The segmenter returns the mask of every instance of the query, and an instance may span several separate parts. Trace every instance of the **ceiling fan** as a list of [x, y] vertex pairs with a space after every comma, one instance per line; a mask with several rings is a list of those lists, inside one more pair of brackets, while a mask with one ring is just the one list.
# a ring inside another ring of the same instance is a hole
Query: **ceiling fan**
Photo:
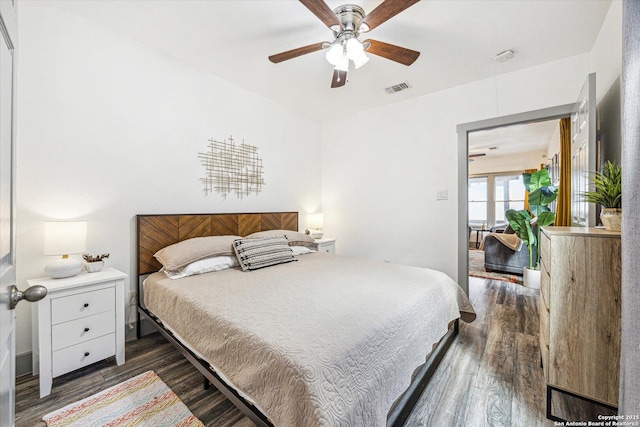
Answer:
[[468, 154], [468, 160], [469, 162], [473, 162], [475, 157], [482, 157], [486, 155], [486, 153], [477, 153], [475, 154]]
[[367, 15], [360, 6], [348, 4], [338, 7], [332, 11], [323, 0], [298, 0], [304, 5], [334, 32], [334, 41], [317, 43], [269, 56], [269, 60], [274, 63], [278, 63], [310, 53], [326, 49], [326, 58], [335, 67], [331, 84], [332, 88], [341, 87], [346, 83], [350, 60], [354, 63], [356, 69], [365, 64], [369, 59], [364, 51], [409, 66], [418, 58], [420, 52], [371, 39], [360, 41], [358, 37], [361, 33], [368, 32], [421, 0], [386, 0]]

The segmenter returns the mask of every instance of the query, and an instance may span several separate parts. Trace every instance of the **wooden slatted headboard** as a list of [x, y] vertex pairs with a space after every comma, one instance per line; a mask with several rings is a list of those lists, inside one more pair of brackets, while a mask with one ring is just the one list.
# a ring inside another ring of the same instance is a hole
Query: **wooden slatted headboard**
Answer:
[[138, 276], [155, 272], [161, 269], [161, 264], [152, 256], [159, 250], [167, 246], [189, 238], [222, 235], [234, 235], [245, 236], [255, 232], [279, 229], [298, 231], [298, 212], [282, 212], [280, 213], [218, 214], [180, 214], [158, 215], [137, 215], [137, 256]]

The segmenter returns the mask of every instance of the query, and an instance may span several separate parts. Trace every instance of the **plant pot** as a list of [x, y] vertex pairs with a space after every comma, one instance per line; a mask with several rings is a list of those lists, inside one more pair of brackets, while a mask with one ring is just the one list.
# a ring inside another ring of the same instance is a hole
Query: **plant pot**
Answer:
[[620, 208], [603, 208], [600, 214], [600, 218], [604, 226], [607, 231], [621, 231], [622, 211]]
[[104, 261], [98, 261], [94, 262], [89, 262], [85, 263], [85, 266], [88, 273], [92, 273], [101, 271], [103, 269], [104, 265]]
[[540, 289], [540, 270], [533, 269], [527, 268], [529, 267], [524, 267], [523, 272], [523, 286], [534, 289]]

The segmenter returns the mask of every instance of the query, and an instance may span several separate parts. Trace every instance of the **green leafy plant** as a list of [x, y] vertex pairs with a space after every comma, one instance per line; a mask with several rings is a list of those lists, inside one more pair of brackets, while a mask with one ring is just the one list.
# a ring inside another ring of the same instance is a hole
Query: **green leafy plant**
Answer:
[[[511, 227], [524, 243], [528, 245], [530, 262], [529, 268], [539, 268], [540, 256], [540, 252], [538, 249], [535, 266], [533, 260], [533, 248], [537, 247], [537, 243], [540, 239], [541, 227], [550, 225], [555, 222], [555, 214], [550, 210], [549, 205], [557, 199], [558, 193], [558, 188], [552, 185], [549, 176], [548, 170], [543, 169], [530, 174], [523, 174], [523, 180], [525, 187], [529, 193], [529, 205], [531, 213], [526, 210], [514, 211], [516, 210], [507, 210], [506, 215]], [[537, 235], [534, 234], [531, 223], [533, 219], [531, 215], [535, 216], [537, 228]]]
[[603, 166], [603, 171], [594, 173], [590, 178], [595, 190], [582, 193], [582, 195], [587, 202], [599, 204], [604, 208], [621, 208], [622, 176], [621, 166], [610, 161], [606, 161]]
[[517, 236], [522, 240], [524, 244], [528, 246], [529, 254], [529, 268], [534, 269], [533, 260], [533, 248], [536, 244], [536, 238], [531, 225], [532, 218], [530, 214], [527, 210], [520, 210], [518, 211], [511, 209], [506, 211], [506, 217], [511, 227]]
[[86, 253], [82, 255], [82, 256], [85, 261], [89, 263], [102, 261], [107, 258], [109, 258], [109, 253], [98, 255], [93, 256], [87, 253]]

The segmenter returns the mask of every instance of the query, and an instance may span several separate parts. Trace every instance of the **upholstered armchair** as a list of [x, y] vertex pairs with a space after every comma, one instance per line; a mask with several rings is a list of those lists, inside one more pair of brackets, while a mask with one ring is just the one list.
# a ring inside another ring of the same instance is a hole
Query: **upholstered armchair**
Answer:
[[[498, 272], [521, 275], [523, 274], [523, 268], [529, 266], [529, 254], [528, 247], [524, 244], [518, 252], [513, 250], [496, 238], [496, 234], [502, 232], [510, 234], [515, 233], [508, 224], [506, 228], [492, 227], [491, 232], [484, 237], [483, 243], [485, 258], [485, 269], [489, 272], [493, 271]], [[533, 259], [535, 260], [537, 256], [537, 247], [533, 246]], [[538, 232], [534, 226], [534, 233]]]

